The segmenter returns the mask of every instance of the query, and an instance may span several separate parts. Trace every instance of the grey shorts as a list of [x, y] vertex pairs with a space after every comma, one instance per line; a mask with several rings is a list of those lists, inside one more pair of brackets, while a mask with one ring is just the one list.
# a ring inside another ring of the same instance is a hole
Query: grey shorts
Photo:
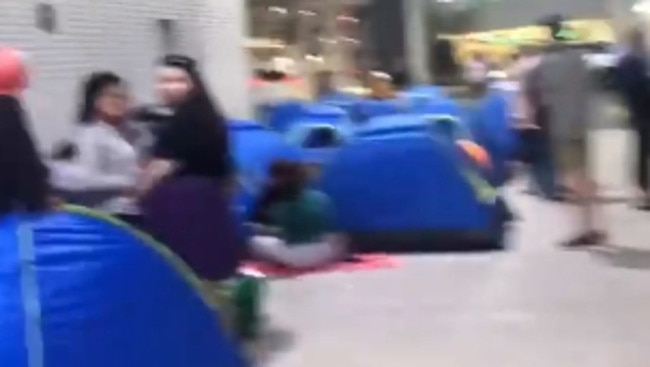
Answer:
[[553, 151], [556, 167], [560, 172], [564, 174], [583, 171], [587, 169], [588, 163], [588, 150], [586, 138], [576, 138], [560, 141], [555, 141], [553, 144]]

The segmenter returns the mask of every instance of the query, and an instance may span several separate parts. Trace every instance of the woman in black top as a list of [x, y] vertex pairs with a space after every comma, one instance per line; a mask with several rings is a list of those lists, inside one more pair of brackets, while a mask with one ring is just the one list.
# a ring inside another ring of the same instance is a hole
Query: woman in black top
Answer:
[[26, 74], [19, 54], [15, 50], [5, 49], [0, 49], [0, 172], [0, 216], [15, 212], [39, 212], [48, 209], [49, 188], [48, 181], [48, 170], [41, 160], [28, 130], [26, 118], [22, 107], [19, 101], [19, 97], [26, 85]]
[[144, 192], [163, 177], [172, 174], [176, 176], [196, 176], [216, 179], [224, 182], [232, 176], [232, 169], [228, 140], [224, 116], [219, 112], [210, 98], [193, 60], [185, 56], [171, 55], [165, 58], [159, 69], [157, 90], [164, 104], [172, 110], [172, 115], [158, 133], [151, 153], [153, 158], [142, 186]]
[[217, 281], [233, 276], [238, 266], [244, 249], [228, 193], [224, 188], [233, 175], [224, 117], [215, 108], [205, 89], [193, 60], [180, 56], [168, 56], [159, 70], [158, 91], [165, 104], [171, 108], [172, 114], [157, 137], [152, 152], [153, 158], [147, 169], [142, 191], [145, 195], [142, 201], [143, 220], [144, 226], [151, 234], [177, 254], [202, 278], [212, 281]]

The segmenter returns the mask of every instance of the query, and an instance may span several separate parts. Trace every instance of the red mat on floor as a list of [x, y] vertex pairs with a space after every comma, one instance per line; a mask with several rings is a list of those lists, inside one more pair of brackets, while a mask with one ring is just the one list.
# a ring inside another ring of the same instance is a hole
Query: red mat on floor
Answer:
[[397, 259], [389, 255], [383, 254], [367, 254], [363, 255], [355, 255], [351, 261], [344, 261], [320, 268], [295, 270], [297, 269], [290, 269], [267, 263], [259, 262], [248, 262], [241, 268], [255, 271], [269, 277], [280, 277], [285, 278], [317, 273], [336, 272], [346, 272], [385, 269], [394, 268], [399, 265]]

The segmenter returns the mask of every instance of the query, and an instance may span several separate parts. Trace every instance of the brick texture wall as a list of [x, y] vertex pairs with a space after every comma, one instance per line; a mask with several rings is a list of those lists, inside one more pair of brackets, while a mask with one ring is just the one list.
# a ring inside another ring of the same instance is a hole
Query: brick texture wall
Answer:
[[[32, 73], [31, 87], [25, 99], [32, 121], [32, 126], [43, 149], [48, 149], [52, 143], [69, 135], [74, 127], [80, 80], [90, 72], [98, 70], [111, 70], [118, 73], [128, 81], [135, 97], [139, 102], [150, 102], [153, 98], [152, 87], [154, 64], [167, 51], [186, 53], [200, 60], [208, 84], [224, 109], [230, 116], [238, 118], [250, 117], [251, 108], [247, 80], [250, 73], [247, 57], [242, 47], [246, 29], [243, 0], [52, 0], [44, 2], [55, 6], [57, 18], [57, 29], [51, 34], [36, 27], [36, 5], [40, 2], [32, 0], [2, 0], [0, 4], [0, 43], [18, 47], [26, 51]], [[170, 20], [170, 32], [165, 33], [161, 24], [162, 19]]]

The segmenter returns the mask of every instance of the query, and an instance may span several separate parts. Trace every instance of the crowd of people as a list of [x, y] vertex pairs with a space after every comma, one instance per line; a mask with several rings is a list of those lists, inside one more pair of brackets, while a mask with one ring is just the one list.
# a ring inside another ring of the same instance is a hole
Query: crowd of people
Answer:
[[[251, 212], [239, 219], [231, 203], [238, 184], [236, 168], [230, 153], [226, 119], [205, 88], [195, 61], [186, 56], [167, 55], [156, 68], [156, 92], [160, 99], [160, 107], [144, 109], [131, 107], [128, 83], [115, 73], [106, 71], [92, 73], [83, 82], [76, 129], [69, 139], [57, 143], [49, 159], [41, 156], [30, 134], [27, 113], [20, 99], [28, 84], [28, 77], [21, 52], [8, 48], [0, 48], [0, 170], [0, 217], [13, 213], [43, 214], [61, 209], [63, 204], [78, 204], [96, 209], [151, 235], [176, 253], [201, 277], [213, 283], [234, 276], [241, 262], [249, 256], [281, 266], [301, 268], [320, 266], [346, 257], [346, 239], [334, 231], [332, 212], [327, 196], [308, 188], [307, 176], [299, 162], [277, 161], [271, 167], [269, 180], [260, 189]], [[154, 114], [155, 128], [135, 121]]]

